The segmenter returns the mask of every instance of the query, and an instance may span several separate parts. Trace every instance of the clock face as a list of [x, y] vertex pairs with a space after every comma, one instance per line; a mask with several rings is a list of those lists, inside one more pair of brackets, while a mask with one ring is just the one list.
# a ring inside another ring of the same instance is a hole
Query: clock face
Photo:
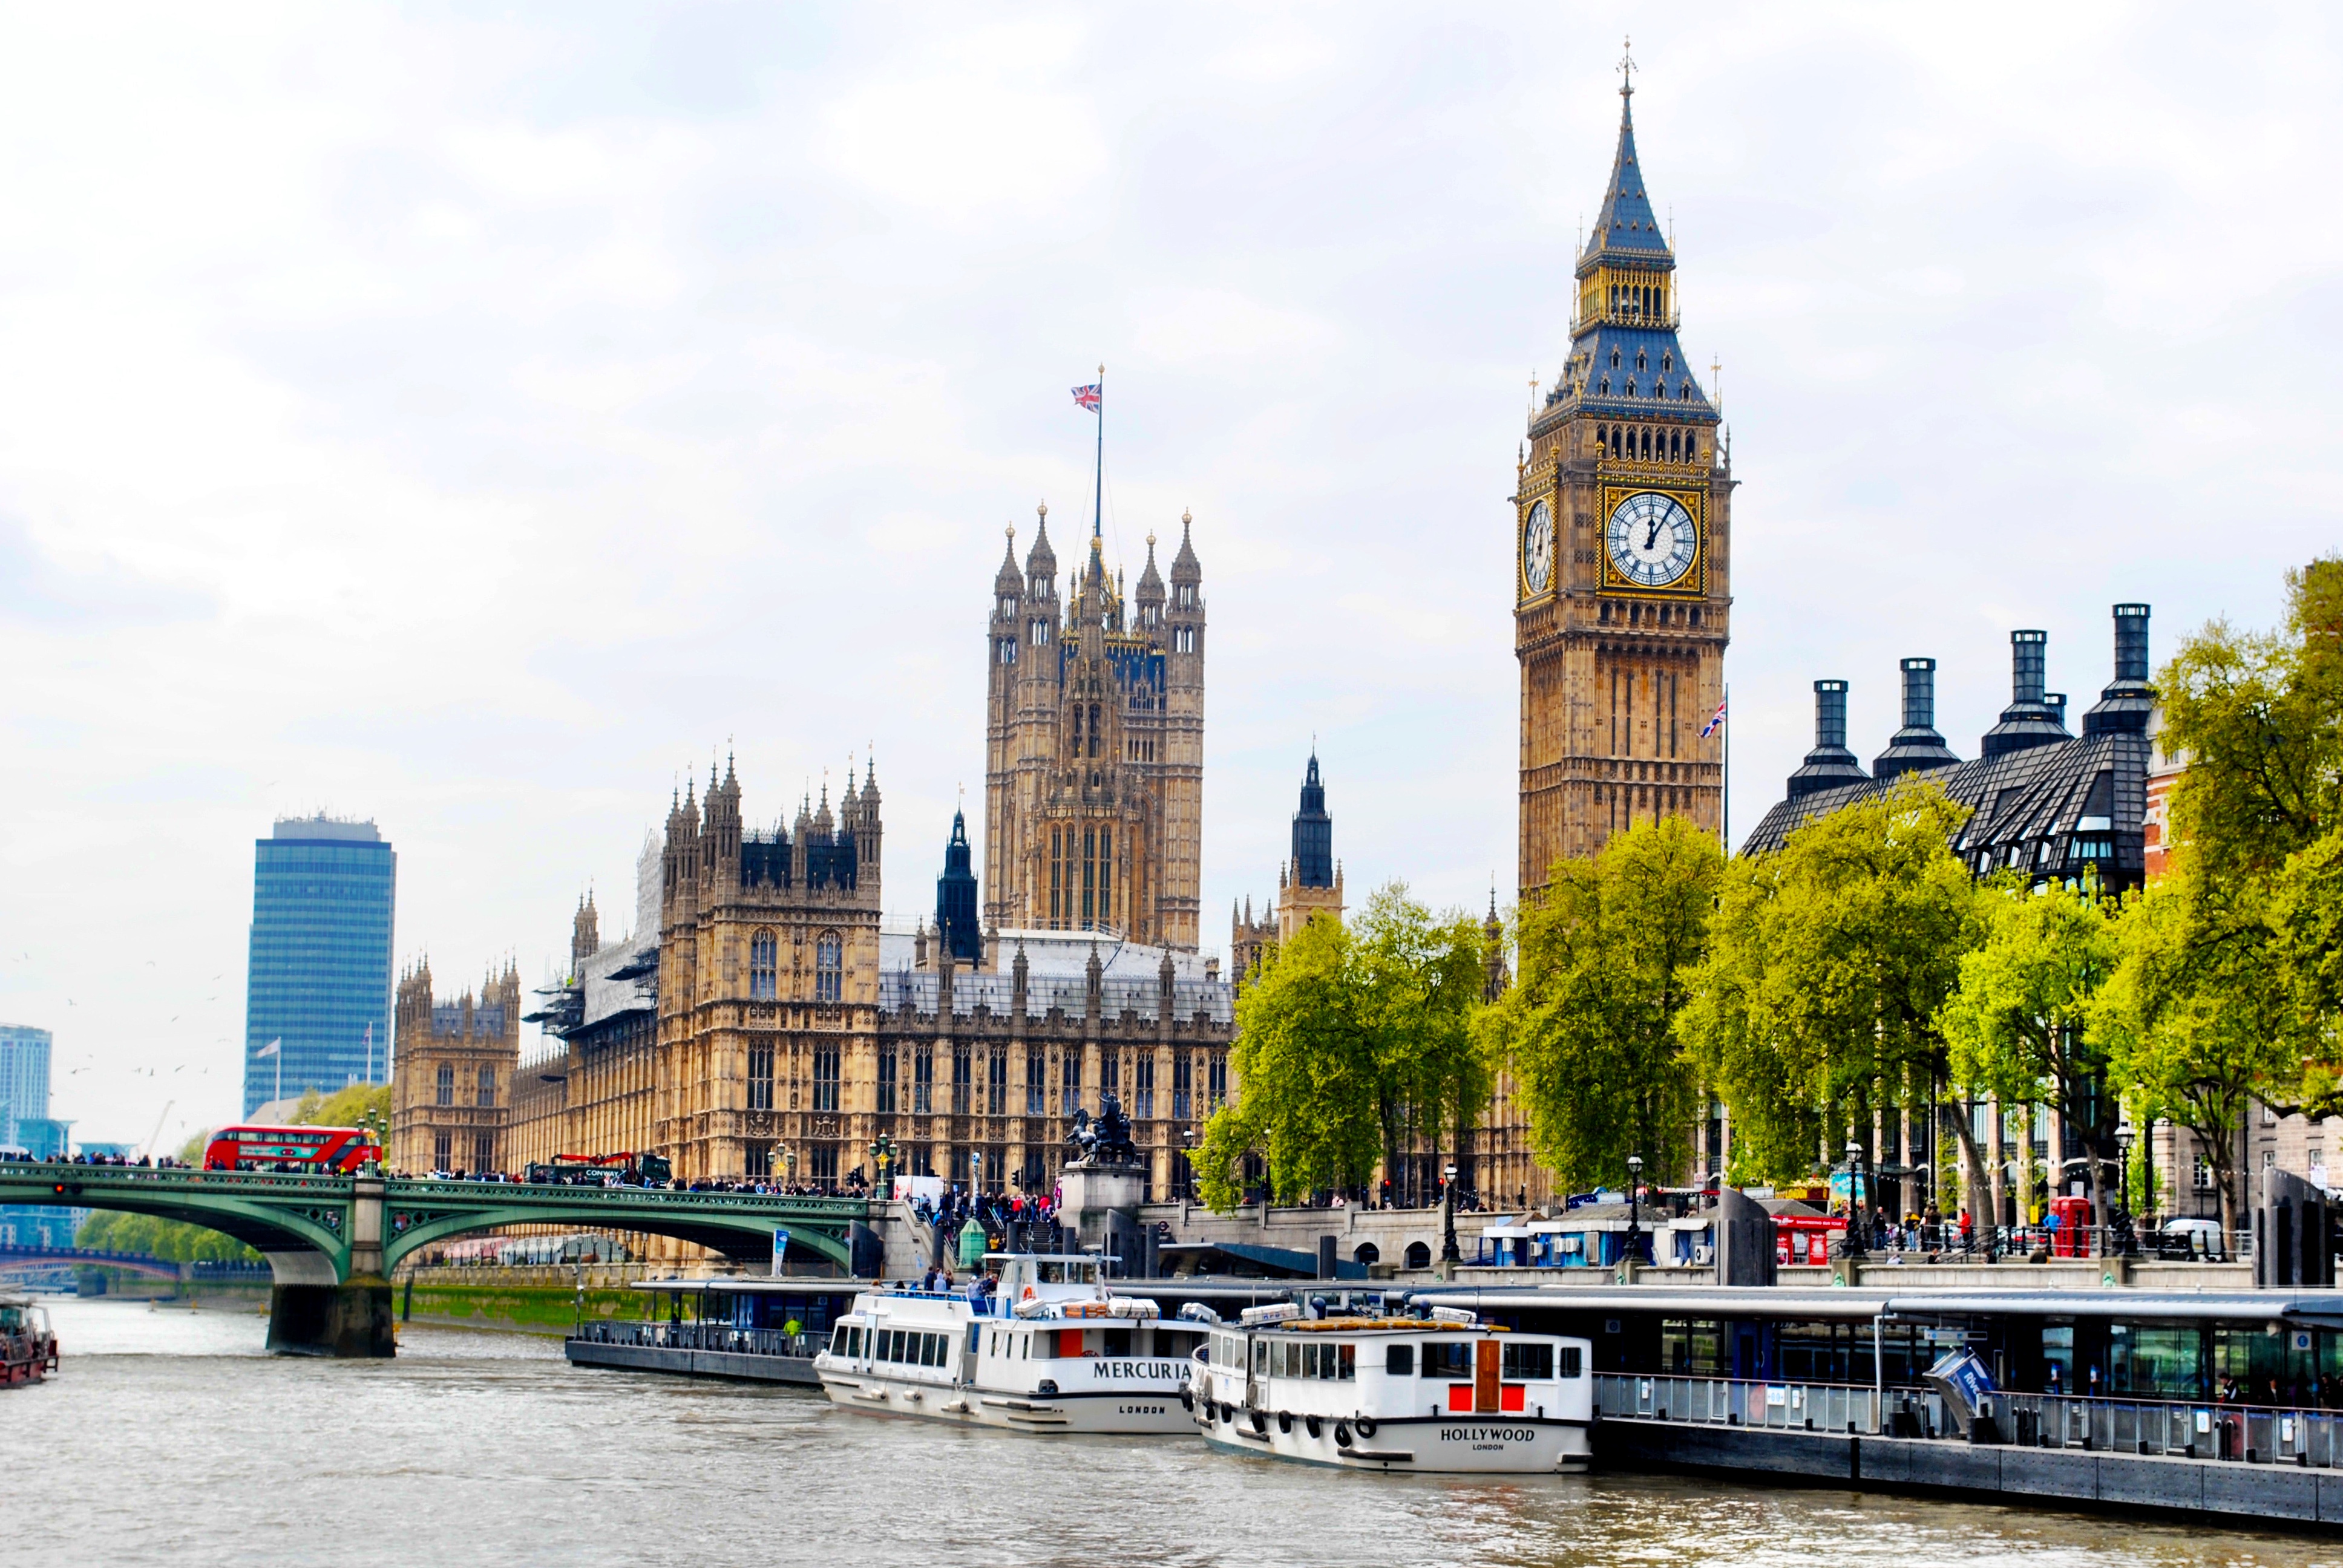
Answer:
[[1552, 580], [1554, 538], [1553, 516], [1547, 500], [1540, 499], [1533, 506], [1525, 526], [1523, 541], [1524, 578], [1532, 595], [1545, 592]]
[[1663, 493], [1645, 491], [1626, 497], [1613, 512], [1606, 526], [1606, 547], [1614, 569], [1629, 583], [1646, 588], [1664, 588], [1681, 581], [1690, 570], [1697, 556], [1697, 526], [1681, 502]]

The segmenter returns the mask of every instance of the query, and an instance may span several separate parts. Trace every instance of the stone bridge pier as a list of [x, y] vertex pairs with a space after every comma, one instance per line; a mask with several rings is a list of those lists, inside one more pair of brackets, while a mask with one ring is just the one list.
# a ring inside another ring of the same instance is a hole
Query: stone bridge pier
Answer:
[[386, 1183], [380, 1177], [357, 1178], [349, 1210], [348, 1276], [338, 1275], [334, 1259], [307, 1245], [281, 1250], [262, 1249], [274, 1274], [267, 1347], [272, 1352], [347, 1358], [387, 1358], [396, 1356], [392, 1290], [384, 1267]]

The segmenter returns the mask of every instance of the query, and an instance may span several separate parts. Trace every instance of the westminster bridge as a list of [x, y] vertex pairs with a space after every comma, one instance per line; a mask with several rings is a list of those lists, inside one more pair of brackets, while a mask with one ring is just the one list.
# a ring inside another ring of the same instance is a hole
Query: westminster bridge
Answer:
[[778, 1231], [787, 1231], [790, 1252], [811, 1252], [851, 1273], [857, 1232], [870, 1224], [871, 1206], [860, 1200], [654, 1189], [590, 1187], [7, 1161], [0, 1163], [0, 1204], [62, 1205], [130, 1212], [202, 1226], [241, 1240], [263, 1254], [273, 1273], [270, 1348], [344, 1356], [387, 1356], [394, 1353], [389, 1273], [411, 1255], [468, 1232], [532, 1224], [633, 1231], [678, 1239], [741, 1261], [768, 1261]]

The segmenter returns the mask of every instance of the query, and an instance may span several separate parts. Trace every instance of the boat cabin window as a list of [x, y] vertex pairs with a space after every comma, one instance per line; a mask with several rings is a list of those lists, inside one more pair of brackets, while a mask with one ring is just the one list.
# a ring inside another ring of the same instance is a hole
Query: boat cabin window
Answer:
[[1097, 1264], [1091, 1260], [1042, 1259], [1037, 1261], [1035, 1265], [1039, 1281], [1043, 1283], [1064, 1284], [1093, 1284], [1097, 1278]]
[[1349, 1342], [1282, 1341], [1272, 1342], [1270, 1376], [1338, 1381], [1356, 1379], [1356, 1345]]
[[1270, 1344], [1266, 1340], [1254, 1341], [1252, 1372], [1259, 1377], [1268, 1375]]
[[1413, 1346], [1406, 1343], [1395, 1343], [1388, 1346], [1385, 1354], [1385, 1370], [1388, 1374], [1397, 1376], [1410, 1376], [1413, 1374]]
[[1108, 1329], [1101, 1332], [1101, 1352], [1108, 1358], [1129, 1357], [1132, 1350], [1132, 1330], [1125, 1329]]
[[1473, 1372], [1473, 1345], [1469, 1342], [1433, 1342], [1423, 1344], [1423, 1376], [1472, 1376]]
[[1551, 1381], [1554, 1377], [1554, 1346], [1550, 1344], [1508, 1342], [1503, 1346], [1502, 1376], [1508, 1381]]

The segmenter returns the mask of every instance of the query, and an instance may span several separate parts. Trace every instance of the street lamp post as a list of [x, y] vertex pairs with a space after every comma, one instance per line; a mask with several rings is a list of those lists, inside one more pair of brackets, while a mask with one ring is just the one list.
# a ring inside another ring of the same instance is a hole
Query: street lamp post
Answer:
[[794, 1171], [797, 1161], [797, 1154], [793, 1148], [784, 1150], [783, 1156], [785, 1174], [785, 1186], [794, 1187]]
[[2132, 1221], [2128, 1208], [2129, 1151], [2137, 1137], [2137, 1131], [2127, 1116], [2118, 1124], [2115, 1135], [2118, 1150], [2118, 1179], [2108, 1219], [2111, 1229], [2117, 1231], [2123, 1252], [2132, 1251]]
[[888, 1171], [894, 1160], [896, 1150], [891, 1134], [882, 1131], [868, 1146], [877, 1175], [876, 1191], [880, 1201], [885, 1201], [891, 1198]]
[[1461, 1261], [1461, 1251], [1457, 1240], [1454, 1221], [1453, 1188], [1458, 1171], [1453, 1162], [1443, 1165], [1443, 1191], [1442, 1194], [1443, 1238], [1441, 1258], [1444, 1273], [1452, 1278], [1454, 1266]]
[[1863, 1171], [1863, 1150], [1860, 1143], [1851, 1140], [1845, 1146], [1849, 1176], [1849, 1221], [1843, 1251], [1846, 1257], [1861, 1257], [1867, 1251], [1868, 1226], [1864, 1206], [1868, 1195]]
[[1641, 1237], [1639, 1201], [1641, 1174], [1644, 1162], [1641, 1156], [1630, 1154], [1626, 1161], [1629, 1175], [1630, 1222], [1626, 1242], [1626, 1260], [1631, 1266], [1640, 1261]]

